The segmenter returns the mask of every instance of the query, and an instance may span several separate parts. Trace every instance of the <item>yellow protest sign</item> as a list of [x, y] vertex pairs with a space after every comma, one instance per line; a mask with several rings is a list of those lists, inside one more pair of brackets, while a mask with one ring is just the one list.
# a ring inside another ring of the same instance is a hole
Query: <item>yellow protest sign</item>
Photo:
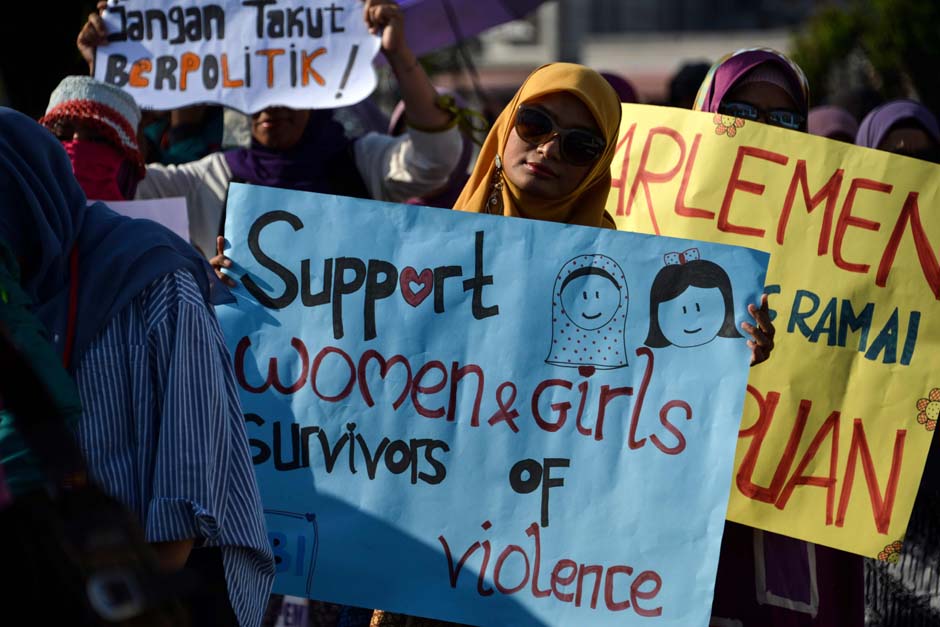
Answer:
[[776, 347], [769, 362], [752, 368], [737, 449], [728, 518], [738, 522], [885, 560], [903, 538], [940, 410], [940, 356], [936, 351], [940, 333], [940, 166], [722, 115], [643, 105], [625, 105], [608, 209], [621, 229], [747, 246], [772, 253], [767, 282], [776, 330]]

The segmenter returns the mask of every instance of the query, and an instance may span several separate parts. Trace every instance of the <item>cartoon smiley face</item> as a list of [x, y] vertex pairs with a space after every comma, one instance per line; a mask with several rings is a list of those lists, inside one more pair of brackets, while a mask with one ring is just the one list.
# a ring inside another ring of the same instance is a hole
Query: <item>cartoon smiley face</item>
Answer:
[[677, 297], [659, 304], [659, 324], [664, 336], [671, 344], [681, 347], [692, 347], [708, 343], [716, 337], [723, 325], [725, 314], [724, 296], [719, 288], [702, 288], [690, 286]]
[[582, 274], [566, 281], [561, 294], [564, 314], [577, 326], [586, 330], [595, 330], [609, 323], [621, 306], [620, 287], [610, 275], [602, 271], [598, 273]]

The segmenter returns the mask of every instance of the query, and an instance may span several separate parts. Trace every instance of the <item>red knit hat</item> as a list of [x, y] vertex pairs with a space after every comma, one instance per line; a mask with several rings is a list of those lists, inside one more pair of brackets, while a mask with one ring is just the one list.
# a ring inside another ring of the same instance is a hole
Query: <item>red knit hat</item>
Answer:
[[130, 95], [118, 88], [88, 76], [67, 76], [53, 91], [45, 114], [38, 122], [51, 130], [56, 123], [63, 120], [76, 121], [91, 125], [114, 146], [123, 152], [125, 158], [136, 167], [138, 178], [143, 178], [145, 173], [144, 161], [137, 142], [137, 130], [141, 117], [140, 110]]

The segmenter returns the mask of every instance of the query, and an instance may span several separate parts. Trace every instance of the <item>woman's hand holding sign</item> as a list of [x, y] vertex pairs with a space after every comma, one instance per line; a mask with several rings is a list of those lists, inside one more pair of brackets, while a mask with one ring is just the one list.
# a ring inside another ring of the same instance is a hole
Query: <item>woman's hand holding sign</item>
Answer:
[[232, 267], [233, 263], [223, 252], [223, 248], [225, 244], [225, 238], [221, 236], [217, 236], [217, 244], [216, 255], [210, 258], [209, 262], [219, 279], [229, 287], [233, 288], [237, 286], [236, 281], [229, 275], [222, 272], [223, 269], [227, 269]]
[[90, 14], [84, 26], [77, 37], [76, 44], [79, 51], [89, 67], [89, 73], [93, 75], [94, 67], [95, 52], [98, 46], [107, 44], [107, 29], [101, 14], [105, 9], [107, 4], [106, 0], [99, 0], [96, 6], [96, 11]]
[[748, 341], [748, 345], [751, 349], [752, 353], [750, 365], [752, 366], [762, 363], [768, 359], [774, 347], [775, 328], [770, 318], [767, 294], [763, 294], [759, 309], [755, 304], [748, 305], [748, 310], [756, 322], [756, 326], [744, 321], [740, 326], [752, 337]]

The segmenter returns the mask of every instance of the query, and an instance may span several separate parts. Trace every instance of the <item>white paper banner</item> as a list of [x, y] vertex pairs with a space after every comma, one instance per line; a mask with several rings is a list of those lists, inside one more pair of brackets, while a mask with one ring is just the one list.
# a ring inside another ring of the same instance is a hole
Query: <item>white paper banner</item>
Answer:
[[359, 0], [188, 0], [169, 3], [164, 0], [109, 0], [104, 16], [110, 42], [97, 49], [94, 77], [128, 91], [142, 108], [169, 109], [200, 103], [220, 103], [248, 114], [276, 104], [296, 108], [330, 108], [354, 104], [368, 96], [377, 85], [372, 60], [380, 46], [379, 38], [368, 34]]

